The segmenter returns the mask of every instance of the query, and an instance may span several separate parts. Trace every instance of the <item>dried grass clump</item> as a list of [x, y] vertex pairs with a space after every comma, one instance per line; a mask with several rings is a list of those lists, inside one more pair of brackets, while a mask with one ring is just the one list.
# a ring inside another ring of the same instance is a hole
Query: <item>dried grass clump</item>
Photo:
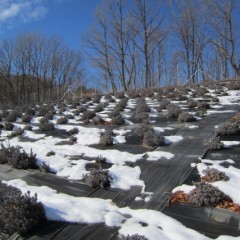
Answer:
[[0, 156], [0, 163], [3, 164], [7, 163], [15, 168], [20, 169], [35, 169], [37, 168], [36, 161], [36, 154], [33, 154], [32, 151], [28, 154], [23, 150], [24, 151], [20, 151], [20, 149], [21, 148], [12, 146], [13, 147], [6, 147], [2, 144], [1, 143]]
[[96, 116], [95, 112], [91, 111], [85, 111], [84, 113], [83, 111], [82, 120], [88, 121], [94, 117]]
[[127, 105], [127, 101], [128, 101], [125, 97], [123, 100], [122, 98], [114, 108], [114, 111], [120, 112], [124, 110], [125, 109]]
[[179, 122], [192, 122], [196, 121], [196, 120], [193, 115], [187, 112], [183, 112], [179, 114], [178, 119]]
[[147, 147], [152, 147], [163, 146], [165, 144], [164, 137], [161, 135], [155, 135], [154, 130], [153, 132], [150, 128], [150, 130], [144, 133], [144, 136], [142, 144]]
[[99, 144], [104, 146], [108, 146], [113, 145], [113, 138], [112, 138], [114, 135], [115, 134], [111, 131], [105, 131], [105, 132], [101, 134]]
[[211, 100], [212, 101], [210, 102], [219, 103], [219, 98], [217, 97], [212, 97]]
[[136, 120], [138, 120], [145, 124], [149, 124], [149, 117], [147, 113], [143, 112], [136, 112], [134, 116]]
[[54, 109], [53, 105], [40, 105], [42, 106], [38, 107], [36, 114], [36, 116], [41, 117], [41, 116], [45, 116], [48, 112], [53, 111], [54, 111]]
[[4, 130], [11, 131], [13, 130], [14, 126], [15, 125], [10, 122], [6, 121], [4, 124]]
[[144, 136], [145, 133], [149, 131], [150, 131], [154, 132], [153, 128], [148, 125], [144, 124], [143, 124], [139, 127], [135, 128], [134, 133], [139, 136], [141, 137]]
[[14, 110], [12, 111], [6, 116], [5, 121], [11, 122], [15, 122], [17, 119], [18, 118], [22, 117], [21, 116], [21, 113], [17, 112], [19, 111]]
[[103, 189], [110, 187], [112, 178], [110, 175], [108, 170], [101, 169], [96, 169], [92, 168], [94, 169], [90, 169], [90, 172], [84, 175], [83, 178], [84, 182], [87, 182], [85, 183], [93, 188], [105, 188]]
[[79, 131], [77, 127], [70, 129], [68, 132], [69, 135], [74, 135], [79, 133]]
[[61, 117], [57, 119], [57, 124], [59, 124], [59, 125], [68, 123], [68, 117], [67, 119], [64, 115], [64, 117]]
[[231, 117], [230, 121], [233, 123], [239, 123], [240, 121], [240, 113], [239, 113], [235, 114], [235, 115]]
[[11, 133], [10, 137], [12, 137], [21, 136], [24, 132], [25, 131], [21, 128], [19, 127], [15, 129], [14, 132]]
[[30, 232], [34, 228], [38, 225], [46, 220], [44, 209], [42, 203], [38, 202], [36, 193], [32, 198], [29, 192], [23, 195], [19, 189], [0, 183], [0, 202], [1, 200], [0, 209], [1, 214], [0, 217], [0, 232], [6, 234], [11, 235], [15, 233], [26, 234]]
[[125, 121], [124, 120], [120, 114], [119, 114], [116, 116], [112, 117], [112, 119], [111, 123], [114, 125], [124, 125], [125, 123]]
[[208, 168], [203, 171], [204, 176], [201, 179], [202, 182], [206, 182], [211, 183], [218, 181], [229, 181], [229, 177], [223, 172], [218, 170], [219, 169], [212, 168]]
[[239, 135], [240, 133], [240, 128], [238, 124], [239, 123], [233, 122], [234, 123], [230, 122], [226, 122], [218, 126], [215, 130], [216, 134], [221, 135]]
[[124, 92], [118, 92], [114, 94], [115, 98], [119, 99], [123, 99], [125, 96]]
[[138, 92], [136, 92], [138, 91], [132, 90], [127, 93], [129, 98], [132, 99], [141, 97], [140, 96]]
[[210, 150], [220, 150], [224, 148], [224, 146], [222, 142], [220, 141], [220, 137], [218, 136], [214, 136], [212, 137], [204, 140], [203, 145], [209, 149]]
[[41, 118], [40, 121], [40, 126], [39, 124], [40, 131], [44, 131], [43, 132], [54, 130], [54, 125], [53, 123], [48, 121], [49, 120], [45, 118]]
[[146, 112], [150, 112], [150, 108], [146, 103], [144, 98], [140, 98], [138, 101], [138, 103], [136, 107], [136, 112], [139, 113]]
[[32, 131], [32, 126], [31, 125], [28, 125], [24, 126], [23, 130]]
[[99, 116], [97, 116], [92, 119], [92, 123], [95, 125], [102, 125], [106, 122]]
[[93, 103], [99, 103], [101, 99], [102, 96], [97, 94], [93, 96], [92, 99]]
[[158, 110], [162, 110], [167, 108], [167, 107], [170, 103], [170, 101], [166, 99], [163, 99], [160, 103], [158, 109]]
[[22, 115], [21, 120], [23, 123], [30, 123], [30, 122], [32, 118], [32, 116], [26, 113], [27, 114]]
[[198, 102], [197, 106], [197, 110], [200, 111], [208, 111], [206, 110], [210, 108], [210, 105], [206, 102]]
[[196, 188], [190, 192], [189, 197], [189, 199], [190, 203], [191, 203], [198, 206], [214, 206], [229, 199], [230, 198], [226, 195], [216, 187], [215, 187], [212, 185], [207, 183], [203, 183], [199, 182], [201, 183], [195, 183]]
[[94, 108], [94, 112], [100, 112], [104, 110], [104, 108], [102, 104], [100, 104]]
[[190, 99], [187, 100], [187, 107], [192, 108], [197, 107], [198, 103], [196, 100], [190, 98]]
[[178, 118], [179, 115], [182, 111], [180, 107], [178, 105], [174, 104], [169, 104], [168, 106], [167, 104], [168, 116], [170, 118]]

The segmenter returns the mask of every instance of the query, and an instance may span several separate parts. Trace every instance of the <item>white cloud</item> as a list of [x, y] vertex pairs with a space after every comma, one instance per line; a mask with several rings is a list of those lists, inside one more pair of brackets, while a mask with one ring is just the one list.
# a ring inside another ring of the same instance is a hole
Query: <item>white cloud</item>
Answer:
[[7, 27], [23, 22], [27, 22], [40, 19], [41, 18], [47, 15], [48, 9], [46, 6], [46, 0], [24, 0], [26, 1], [18, 0], [0, 0], [0, 27], [2, 28], [3, 26]]

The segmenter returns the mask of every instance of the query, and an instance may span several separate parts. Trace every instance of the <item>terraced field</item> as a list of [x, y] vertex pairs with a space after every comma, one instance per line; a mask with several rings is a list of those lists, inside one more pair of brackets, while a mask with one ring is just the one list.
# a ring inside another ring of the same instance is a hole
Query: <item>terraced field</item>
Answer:
[[[126, 94], [120, 93], [113, 95], [99, 95], [77, 99], [58, 104], [46, 104], [3, 111], [1, 115], [1, 139], [2, 144], [1, 155], [0, 178], [4, 184], [18, 189], [23, 193], [36, 194], [44, 209], [46, 220], [31, 228], [27, 233], [21, 234], [16, 227], [10, 227], [0, 221], [1, 239], [190, 239], [206, 239], [211, 238], [226, 239], [240, 236], [239, 224], [240, 200], [240, 190], [238, 185], [240, 178], [240, 119], [239, 115], [240, 93], [240, 83], [219, 83], [202, 86], [173, 87], [147, 90]], [[36, 154], [34, 167], [24, 167], [27, 159], [16, 157], [10, 151]]]

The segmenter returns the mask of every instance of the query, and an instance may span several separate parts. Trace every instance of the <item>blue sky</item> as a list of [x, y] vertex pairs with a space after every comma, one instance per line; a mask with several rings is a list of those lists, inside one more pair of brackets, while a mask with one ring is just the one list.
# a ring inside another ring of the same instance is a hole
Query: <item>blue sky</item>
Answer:
[[65, 41], [68, 46], [75, 49], [79, 49], [81, 44], [81, 34], [84, 34], [92, 24], [95, 9], [101, 2], [101, 0], [0, 0], [0, 40], [11, 37], [14, 37], [20, 33], [33, 32], [40, 32], [49, 36], [57, 34]]

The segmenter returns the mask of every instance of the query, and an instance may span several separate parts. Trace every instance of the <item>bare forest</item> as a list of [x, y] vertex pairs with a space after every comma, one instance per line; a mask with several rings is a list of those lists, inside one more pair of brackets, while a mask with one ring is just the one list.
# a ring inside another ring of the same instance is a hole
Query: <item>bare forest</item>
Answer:
[[93, 88], [103, 92], [110, 92], [127, 91], [143, 88], [153, 88], [163, 86], [198, 82], [212, 80], [239, 79], [240, 71], [240, 38], [239, 34], [240, 24], [240, 10], [236, 0], [198, 0], [194, 1], [188, 0], [171, 1], [157, 0], [120, 0], [110, 1], [106, 0], [101, 2], [95, 12], [95, 18], [93, 26], [83, 35], [80, 51], [72, 50], [57, 36], [47, 37], [40, 33], [34, 33], [22, 34], [15, 38], [3, 40], [0, 44], [0, 105], [21, 105], [60, 100], [69, 87], [78, 95], [83, 93], [79, 89]]

